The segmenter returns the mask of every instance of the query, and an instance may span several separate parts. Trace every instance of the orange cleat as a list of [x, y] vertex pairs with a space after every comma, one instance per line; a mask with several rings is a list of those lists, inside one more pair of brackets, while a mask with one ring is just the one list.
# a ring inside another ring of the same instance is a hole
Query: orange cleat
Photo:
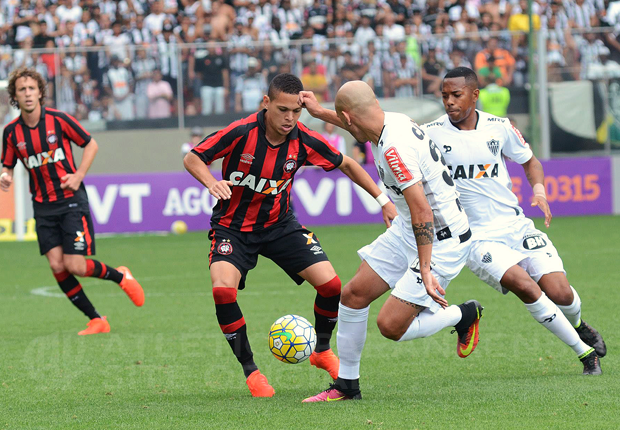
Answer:
[[124, 275], [122, 280], [120, 284], [121, 289], [125, 292], [135, 305], [139, 307], [143, 305], [145, 300], [145, 297], [143, 289], [136, 279], [132, 275], [130, 271], [127, 267], [121, 266], [116, 269]]
[[338, 376], [339, 368], [339, 359], [333, 352], [331, 348], [327, 350], [319, 353], [315, 352], [312, 353], [309, 359], [310, 360], [310, 364], [316, 367], [327, 371], [330, 375], [332, 379], [336, 380]]
[[106, 333], [110, 332], [110, 326], [105, 315], [100, 318], [95, 318], [90, 320], [87, 325], [87, 329], [78, 332], [78, 335], [88, 335], [102, 333]]
[[246, 382], [251, 393], [253, 397], [274, 397], [275, 391], [271, 385], [268, 382], [267, 378], [257, 370], [250, 374], [247, 379]]

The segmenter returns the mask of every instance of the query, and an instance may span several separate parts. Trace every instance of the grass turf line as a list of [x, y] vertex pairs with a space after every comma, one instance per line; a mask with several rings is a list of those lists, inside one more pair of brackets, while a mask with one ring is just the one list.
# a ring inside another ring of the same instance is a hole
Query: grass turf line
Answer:
[[[603, 333], [609, 349], [601, 377], [581, 377], [581, 365], [570, 349], [535, 322], [514, 295], [504, 297], [476, 279], [467, 268], [449, 287], [447, 297], [452, 304], [476, 297], [485, 307], [478, 350], [464, 361], [456, 356], [456, 336], [445, 330], [432, 337], [399, 344], [381, 338], [375, 323], [383, 297], [371, 307], [368, 338], [362, 361], [363, 402], [303, 405], [299, 401], [329, 386], [329, 376], [305, 363], [289, 366], [271, 357], [266, 345], [269, 325], [283, 314], [296, 313], [312, 319], [314, 291], [307, 283], [297, 287], [274, 263], [262, 258], [249, 276], [247, 289], [238, 293], [257, 363], [277, 392], [273, 399], [251, 399], [239, 367], [217, 325], [207, 269], [208, 240], [205, 233], [170, 236], [115, 237], [98, 240], [98, 259], [110, 265], [127, 265], [146, 288], [146, 306], [136, 309], [114, 283], [86, 278], [81, 282], [96, 308], [110, 319], [112, 333], [81, 338], [76, 334], [88, 321], [65, 299], [31, 294], [38, 287], [51, 294], [60, 292], [35, 243], [0, 243], [0, 297], [2, 321], [0, 332], [0, 428], [136, 428], [352, 429], [539, 428], [618, 428], [619, 361], [616, 355], [620, 274], [617, 269], [620, 217], [555, 218], [548, 233], [564, 261], [569, 278], [582, 297], [584, 318]], [[379, 225], [314, 228], [343, 282], [351, 278], [360, 263], [355, 250], [373, 240], [384, 229]]]

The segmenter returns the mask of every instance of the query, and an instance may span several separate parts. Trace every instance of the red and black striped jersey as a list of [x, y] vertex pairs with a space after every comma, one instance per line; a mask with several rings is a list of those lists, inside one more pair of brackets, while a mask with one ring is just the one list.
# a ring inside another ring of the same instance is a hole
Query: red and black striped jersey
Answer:
[[10, 123], [4, 128], [1, 162], [3, 166], [12, 169], [20, 159], [30, 175], [30, 189], [34, 202], [43, 204], [57, 202], [73, 197], [77, 192], [61, 188], [61, 178], [67, 174], [75, 173], [76, 169], [71, 145], [71, 141], [82, 147], [86, 146], [91, 140], [91, 135], [71, 116], [58, 110], [42, 107], [40, 120], [35, 127], [31, 128], [25, 124], [21, 116]]
[[223, 158], [222, 177], [233, 183], [231, 199], [227, 200], [219, 200], [214, 209], [210, 224], [246, 232], [263, 230], [285, 219], [289, 213], [290, 196], [295, 172], [303, 165], [312, 165], [321, 167], [328, 172], [342, 164], [343, 157], [341, 153], [327, 142], [320, 134], [309, 129], [299, 122], [288, 135], [286, 140], [282, 145], [274, 146], [267, 141], [265, 134], [265, 109], [244, 119], [234, 122], [226, 128], [208, 136], [191, 151], [197, 155], [208, 165], [216, 159]]

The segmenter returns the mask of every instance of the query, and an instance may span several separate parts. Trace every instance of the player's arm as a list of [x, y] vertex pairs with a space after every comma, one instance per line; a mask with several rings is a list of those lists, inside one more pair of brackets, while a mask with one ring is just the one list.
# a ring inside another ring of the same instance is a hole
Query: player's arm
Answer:
[[8, 192], [13, 180], [13, 173], [14, 169], [4, 166], [2, 167], [2, 171], [0, 174], [0, 189], [5, 192]]
[[230, 181], [224, 180], [219, 181], [215, 178], [206, 164], [199, 156], [192, 152], [190, 152], [183, 158], [184, 166], [189, 173], [193, 176], [209, 190], [209, 193], [219, 200], [222, 199], [226, 200], [231, 198], [232, 193], [231, 188], [234, 184]]
[[522, 165], [527, 178], [534, 192], [534, 196], [531, 205], [533, 207], [537, 206], [541, 209], [545, 216], [545, 226], [549, 228], [552, 217], [549, 205], [547, 201], [544, 183], [544, 171], [541, 163], [533, 154], [530, 159]]
[[77, 191], [93, 162], [98, 151], [98, 145], [95, 139], [91, 138], [89, 143], [85, 146], [81, 162], [76, 172], [72, 174], [67, 174], [60, 178], [62, 183], [61, 184], [61, 189], [69, 189], [72, 191]]
[[351, 179], [355, 183], [361, 187], [372, 196], [373, 196], [382, 207], [383, 219], [387, 227], [391, 227], [391, 221], [396, 217], [397, 213], [395, 206], [384, 193], [383, 194], [372, 178], [369, 175], [355, 160], [343, 154], [343, 161], [338, 167], [341, 171]]
[[322, 107], [317, 100], [313, 92], [309, 91], [300, 91], [298, 102], [300, 106], [304, 107], [313, 117], [332, 124], [341, 128], [343, 128], [343, 124], [336, 114], [336, 111]]
[[428, 294], [433, 300], [440, 304], [444, 308], [448, 306], [448, 302], [438, 294], [445, 295], [445, 291], [440, 285], [431, 272], [431, 264], [432, 246], [435, 235], [433, 220], [433, 212], [428, 202], [421, 180], [413, 185], [401, 190], [411, 212], [412, 226], [417, 245], [421, 277]]

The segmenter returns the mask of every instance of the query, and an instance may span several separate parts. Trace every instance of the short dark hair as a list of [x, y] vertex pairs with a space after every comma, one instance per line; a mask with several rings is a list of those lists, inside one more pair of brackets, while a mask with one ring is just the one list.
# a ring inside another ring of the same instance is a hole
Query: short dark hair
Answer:
[[472, 89], [478, 89], [478, 78], [476, 73], [471, 69], [467, 67], [458, 67], [451, 70], [444, 76], [444, 80], [452, 78], [457, 78], [461, 77], [465, 78], [465, 80], [468, 86], [472, 87]]
[[274, 77], [270, 83], [268, 90], [268, 96], [271, 101], [281, 92], [288, 94], [292, 94], [296, 95], [304, 90], [303, 85], [300, 79], [296, 76], [292, 74], [288, 73], [282, 73]]

